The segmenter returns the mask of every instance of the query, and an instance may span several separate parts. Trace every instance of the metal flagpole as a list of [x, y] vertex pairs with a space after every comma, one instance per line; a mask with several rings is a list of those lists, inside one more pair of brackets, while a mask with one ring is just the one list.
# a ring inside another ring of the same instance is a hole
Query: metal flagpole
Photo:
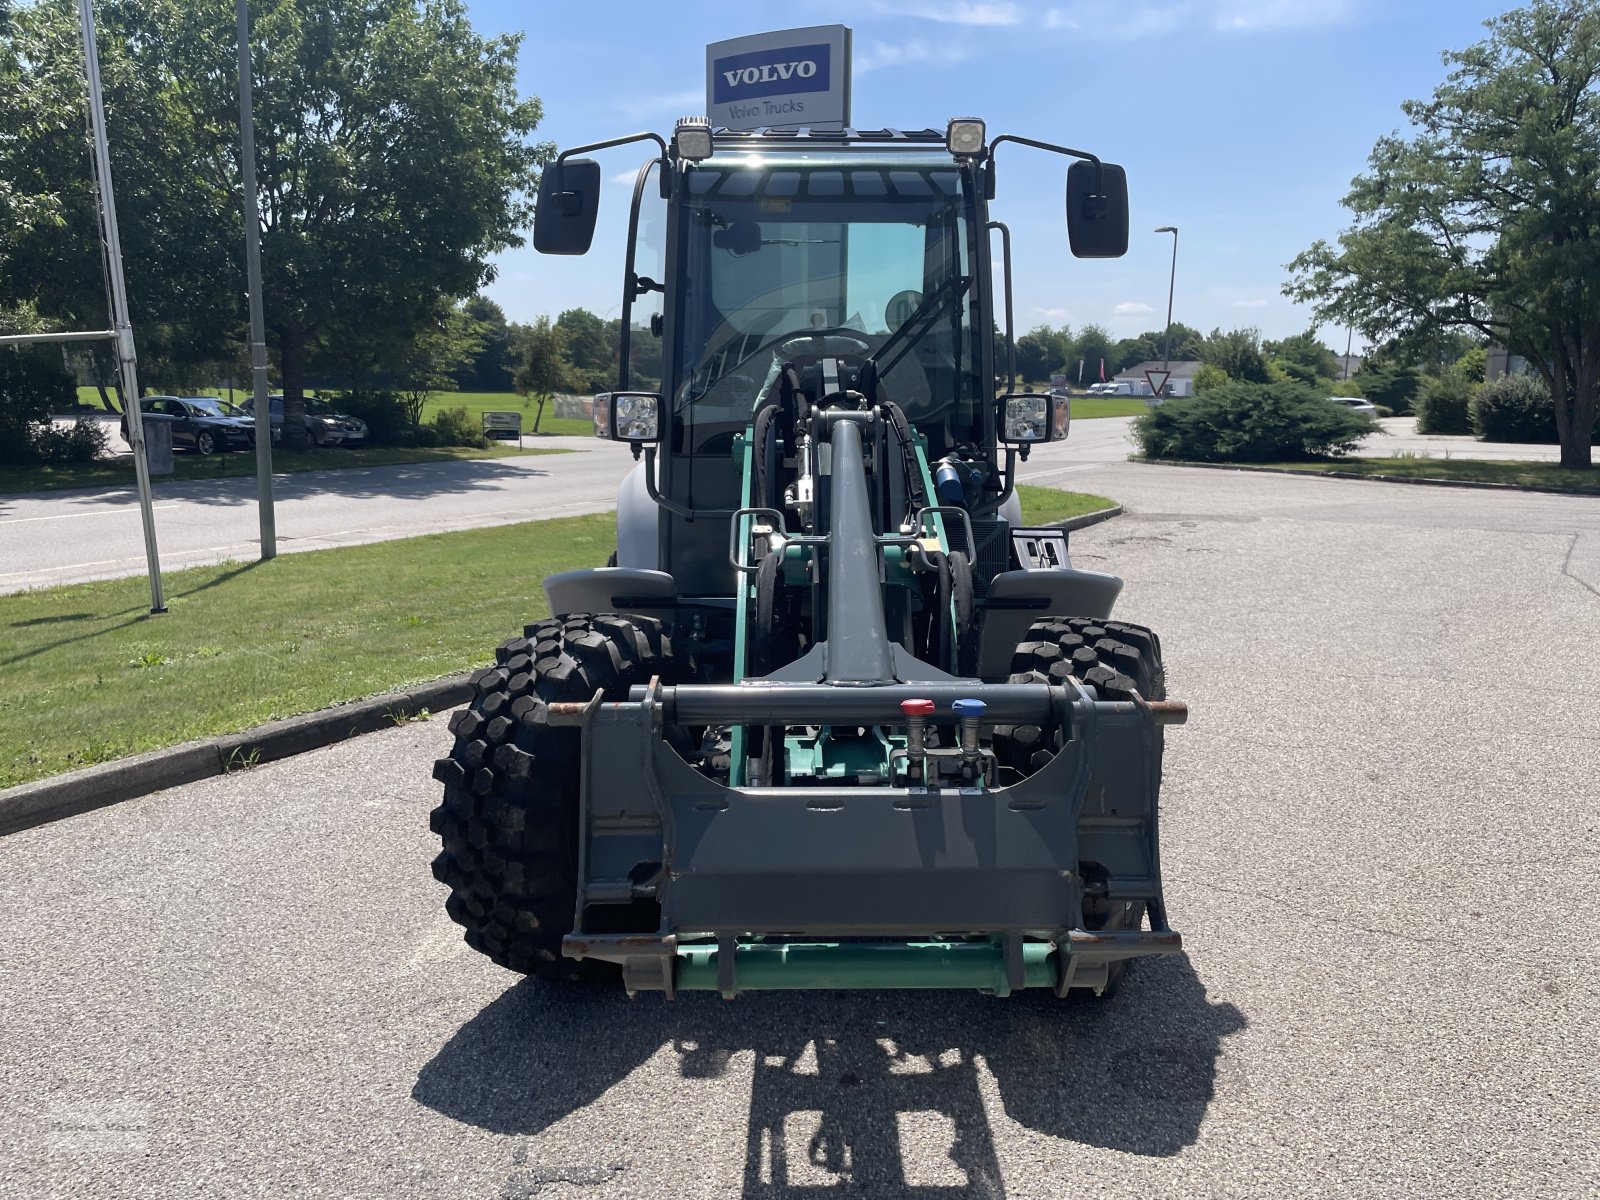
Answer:
[[103, 107], [102, 90], [91, 0], [79, 0], [96, 176], [109, 279], [114, 353], [118, 360], [140, 504], [150, 586], [152, 614], [165, 612], [148, 467], [146, 457], [134, 343], [127, 299]]
[[272, 480], [271, 415], [267, 383], [268, 362], [264, 338], [259, 209], [256, 180], [248, 0], [237, 0], [238, 48], [240, 83], [243, 207], [246, 236], [248, 302], [255, 421], [259, 520], [260, 524], [260, 560], [270, 560], [276, 556], [275, 516]]

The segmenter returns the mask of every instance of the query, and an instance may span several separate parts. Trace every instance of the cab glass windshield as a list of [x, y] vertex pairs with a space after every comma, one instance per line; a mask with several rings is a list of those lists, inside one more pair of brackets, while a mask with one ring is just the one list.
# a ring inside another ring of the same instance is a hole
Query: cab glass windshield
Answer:
[[870, 358], [877, 366], [879, 399], [893, 400], [941, 448], [982, 438], [979, 344], [972, 318], [977, 306], [977, 282], [969, 230], [975, 208], [968, 179], [947, 161], [863, 166], [837, 160], [706, 164], [692, 171], [677, 233], [681, 241], [675, 410], [691, 454], [713, 452], [730, 429], [741, 429], [756, 406], [773, 394], [782, 366], [794, 364], [813, 399], [843, 389]]

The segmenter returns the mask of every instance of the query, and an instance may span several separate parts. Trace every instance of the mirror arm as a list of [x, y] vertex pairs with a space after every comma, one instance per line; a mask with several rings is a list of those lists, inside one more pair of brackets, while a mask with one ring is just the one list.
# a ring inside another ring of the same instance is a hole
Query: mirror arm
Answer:
[[655, 142], [660, 149], [659, 161], [661, 165], [661, 194], [664, 199], [669, 197], [669, 181], [671, 165], [667, 143], [659, 134], [652, 132], [643, 132], [590, 144], [573, 147], [563, 151], [557, 157], [553, 165], [558, 171], [568, 157], [648, 140]]
[[1006, 392], [1009, 393], [1015, 389], [1017, 372], [1013, 306], [1011, 239], [1009, 228], [1002, 222], [990, 221], [987, 227], [990, 232], [999, 231], [1002, 236], [1002, 250], [1005, 275], [1005, 325], [1008, 371]]
[[1094, 163], [1096, 167], [1096, 193], [1101, 187], [1099, 171], [1101, 160], [1091, 153], [1017, 135], [1003, 134], [990, 143], [987, 169], [985, 173], [985, 198], [993, 200], [996, 194], [995, 181], [995, 152], [1001, 143], [1010, 142]]

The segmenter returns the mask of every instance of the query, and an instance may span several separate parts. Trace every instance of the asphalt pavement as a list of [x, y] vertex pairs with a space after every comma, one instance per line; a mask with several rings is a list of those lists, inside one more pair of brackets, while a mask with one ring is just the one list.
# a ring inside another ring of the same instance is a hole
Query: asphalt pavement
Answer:
[[[275, 520], [280, 554], [613, 509], [618, 486], [635, 462], [626, 444], [583, 437], [524, 438], [524, 445], [562, 449], [569, 453], [518, 458], [475, 459], [276, 475]], [[144, 573], [146, 562], [136, 490], [124, 488], [0, 495], [0, 594], [32, 587]], [[164, 481], [155, 488], [154, 513], [162, 565], [167, 570], [258, 556], [259, 520], [254, 476], [206, 481]], [[1125, 418], [1079, 422], [1069, 442], [1039, 448], [1027, 477], [1046, 483], [1061, 467], [1124, 460], [1130, 451]]]
[[431, 761], [449, 746], [443, 717], [0, 838], [0, 1195], [24, 1197], [792, 1197], [838, 1191], [870, 1197], [1483, 1196], [1594, 1197], [1600, 1190], [1600, 993], [1597, 989], [1600, 691], [1591, 664], [1600, 611], [1600, 500], [1093, 464], [1061, 480], [1118, 498], [1129, 514], [1072, 536], [1075, 560], [1128, 578], [1119, 614], [1162, 632], [1172, 695], [1191, 702], [1191, 724], [1169, 731], [1162, 834], [1170, 909], [1187, 957], [1135, 964], [1119, 998], [1099, 1004], [938, 993], [643, 997], [558, 991], [505, 973], [463, 947], [430, 874]]
[[[278, 475], [274, 480], [278, 551], [286, 553], [606, 510], [614, 506], [617, 487], [634, 463], [626, 445], [582, 437], [524, 438], [523, 444], [567, 450], [571, 453], [526, 458], [467, 460]], [[144, 573], [146, 564], [136, 492], [131, 488], [0, 495], [0, 594], [32, 587]], [[259, 519], [254, 477], [158, 484], [154, 503], [157, 540], [164, 570], [252, 558], [258, 554]], [[1095, 491], [1072, 476], [1124, 461], [1134, 449], [1129, 417], [1076, 421], [1066, 442], [1037, 448], [1021, 472], [1022, 481]], [[1478, 442], [1469, 437], [1417, 436], [1414, 418], [1391, 418], [1357, 453], [1371, 458], [1403, 453], [1421, 456], [1555, 461], [1558, 448]]]
[[[276, 532], [279, 552], [287, 553], [604, 510], [614, 507], [617, 485], [633, 463], [626, 445], [595, 439], [562, 437], [528, 439], [529, 444], [570, 451], [562, 454], [465, 460], [281, 474], [274, 477]], [[0, 495], [0, 593], [30, 587], [144, 573], [146, 561], [136, 489], [122, 488]], [[161, 482], [154, 489], [154, 520], [164, 570], [257, 557], [260, 521], [253, 475], [223, 479]]]

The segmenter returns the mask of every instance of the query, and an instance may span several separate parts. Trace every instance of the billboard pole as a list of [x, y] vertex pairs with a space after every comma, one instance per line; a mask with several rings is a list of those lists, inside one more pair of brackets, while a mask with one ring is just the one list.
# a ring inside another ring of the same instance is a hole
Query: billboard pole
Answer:
[[141, 513], [151, 596], [151, 613], [166, 613], [162, 584], [137, 377], [135, 348], [128, 306], [103, 107], [101, 82], [91, 0], [79, 0], [96, 178], [109, 285], [114, 351], [118, 361]]
[[250, 343], [256, 437], [257, 480], [261, 562], [276, 557], [275, 515], [272, 480], [271, 415], [267, 383], [268, 363], [264, 337], [259, 208], [256, 180], [248, 0], [237, 0], [238, 48], [240, 83], [242, 185], [246, 245]]

